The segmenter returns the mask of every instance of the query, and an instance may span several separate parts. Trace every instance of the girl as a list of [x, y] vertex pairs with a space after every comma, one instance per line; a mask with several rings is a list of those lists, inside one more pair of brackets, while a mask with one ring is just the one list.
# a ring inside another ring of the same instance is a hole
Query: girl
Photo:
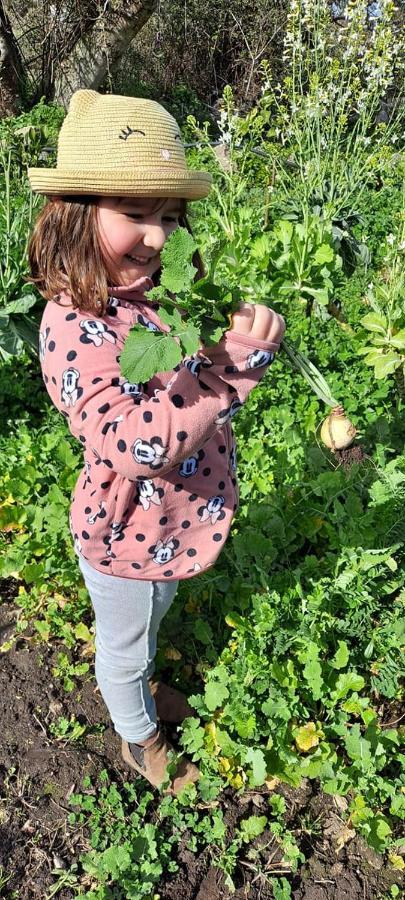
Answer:
[[[211, 175], [188, 169], [177, 123], [163, 107], [149, 100], [101, 94], [89, 89], [75, 92], [60, 132], [56, 168], [30, 168], [28, 173], [32, 189], [48, 196], [48, 202], [37, 220], [29, 245], [31, 279], [47, 301], [40, 326], [40, 358], [44, 382], [52, 400], [83, 447], [84, 463], [71, 503], [70, 526], [79, 565], [96, 614], [96, 679], [121, 742], [125, 762], [156, 787], [164, 782], [170, 746], [157, 721], [180, 722], [193, 712], [183, 694], [153, 679], [158, 628], [175, 595], [179, 580], [193, 577], [213, 565], [227, 537], [238, 501], [234, 439], [230, 419], [265, 373], [279, 346], [285, 327], [283, 319], [263, 305], [242, 304], [219, 345], [201, 349], [170, 372], [158, 374], [145, 384], [130, 384], [120, 375], [120, 352], [131, 327], [136, 323], [151, 330], [168, 330], [159, 317], [159, 309], [144, 294], [159, 278], [160, 253], [168, 236], [180, 223], [187, 228], [186, 203], [209, 195]], [[200, 776], [196, 767], [184, 756], [170, 784], [172, 794]], [[202, 275], [199, 255], [194, 261]]]

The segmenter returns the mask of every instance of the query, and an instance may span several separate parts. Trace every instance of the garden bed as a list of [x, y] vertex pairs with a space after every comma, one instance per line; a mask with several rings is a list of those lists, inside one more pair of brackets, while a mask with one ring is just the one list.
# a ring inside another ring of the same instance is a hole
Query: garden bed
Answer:
[[[83, 777], [88, 776], [94, 781], [105, 769], [119, 789], [130, 775], [120, 757], [119, 740], [110, 724], [102, 734], [93, 730], [106, 721], [105, 708], [92, 677], [80, 684], [79, 689], [68, 694], [51, 672], [58, 654], [54, 646], [43, 644], [36, 646], [28, 632], [2, 658], [0, 677], [1, 752], [0, 757], [0, 867], [10, 878], [3, 886], [1, 896], [21, 900], [57, 896], [62, 900], [77, 896], [75, 887], [63, 886], [53, 895], [52, 887], [90, 845], [86, 828], [69, 826], [69, 796], [81, 788]], [[180, 869], [155, 888], [160, 900], [215, 900], [232, 896], [237, 900], [270, 900], [274, 895], [270, 879], [275, 876], [288, 878], [294, 900], [370, 900], [381, 896], [400, 880], [400, 874], [348, 827], [345, 821], [346, 799], [322, 794], [317, 781], [305, 780], [300, 788], [295, 789], [279, 784], [274, 789], [286, 799], [285, 825], [292, 832], [306, 860], [294, 875], [282, 861], [282, 853], [268, 828], [241, 852], [233, 879], [237, 890], [232, 895], [224, 883], [224, 873], [213, 864], [211, 846], [193, 854], [187, 847], [190, 835], [185, 831], [174, 855]], [[247, 815], [262, 815], [268, 808], [268, 788], [238, 794], [229, 787], [219, 797], [230, 840], [237, 823]], [[89, 729], [82, 740], [68, 742], [50, 737], [49, 726], [57, 717], [73, 717]], [[0, 633], [4, 641], [11, 632], [18, 612], [12, 598], [16, 582], [2, 583], [4, 601], [0, 608]], [[153, 804], [148, 814], [153, 821]], [[82, 885], [89, 887], [88, 875]]]

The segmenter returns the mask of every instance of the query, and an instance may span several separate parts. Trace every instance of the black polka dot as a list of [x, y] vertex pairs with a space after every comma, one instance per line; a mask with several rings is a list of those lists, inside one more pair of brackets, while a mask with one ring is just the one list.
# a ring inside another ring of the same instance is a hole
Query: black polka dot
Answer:
[[45, 373], [44, 376], [43, 376], [45, 384], [47, 384], [49, 380], [47, 375]]
[[87, 532], [88, 531], [82, 531], [82, 538], [86, 540], [88, 540], [90, 536]]
[[184, 404], [184, 400], [182, 396], [178, 394], [174, 394], [171, 398], [172, 403], [175, 407], [179, 408], [183, 407]]
[[191, 501], [192, 502], [196, 500], [198, 495], [194, 493], [192, 494], [190, 494], [188, 498], [190, 502]]
[[106, 413], [110, 408], [110, 404], [108, 403], [106, 403], [102, 405], [98, 410], [99, 413], [102, 414]]
[[106, 489], [110, 486], [111, 482], [109, 481], [105, 481], [107, 482], [102, 482], [100, 486], [102, 489]]
[[175, 492], [179, 492], [183, 490], [183, 485], [179, 483], [175, 485], [174, 490]]
[[199, 379], [199, 384], [202, 389], [208, 390], [210, 389], [209, 385], [208, 385], [204, 382]]
[[223, 490], [225, 487], [225, 483], [224, 481], [220, 481], [218, 484], [218, 488], [219, 490]]
[[167, 524], [168, 518], [165, 516], [164, 516], [160, 518], [159, 523], [162, 526]]
[[217, 542], [222, 540], [222, 534], [218, 533], [215, 533], [212, 538], [213, 540], [213, 541]]
[[208, 467], [207, 467], [203, 469], [202, 474], [205, 476], [209, 476], [211, 473], [211, 469]]
[[67, 359], [69, 362], [74, 360], [77, 356], [77, 352], [73, 350], [70, 350], [67, 355]]
[[198, 458], [200, 462], [205, 456], [205, 453], [201, 448], [198, 452]]
[[53, 383], [53, 384], [57, 385], [57, 382], [55, 377], [53, 375], [51, 379]]
[[163, 572], [164, 576], [169, 577], [173, 575], [173, 571], [169, 569], [170, 570], [166, 570], [164, 573]]
[[137, 570], [141, 569], [141, 565], [137, 563], [133, 563], [131, 564], [133, 568]]
[[104, 459], [103, 462], [108, 468], [112, 469], [113, 467], [112, 461], [108, 459]]
[[103, 380], [102, 377], [98, 376], [92, 380], [92, 384], [96, 384], [102, 381]]
[[146, 423], [150, 423], [151, 422], [153, 417], [151, 412], [149, 411], [147, 411], [143, 413], [143, 419]]
[[91, 508], [87, 506], [84, 511], [85, 511], [85, 514], [90, 514], [91, 512]]
[[185, 529], [189, 528], [191, 523], [190, 522], [189, 520], [185, 520], [181, 523], [181, 527], [184, 529]]
[[232, 484], [236, 487], [237, 483], [237, 481], [233, 476], [232, 480]]
[[119, 363], [120, 361], [120, 356], [119, 354], [116, 358], [116, 362]]
[[105, 567], [106, 567], [110, 566], [111, 560], [102, 560], [99, 564]]
[[86, 443], [86, 439], [83, 435], [79, 435], [79, 440], [84, 444]]
[[188, 436], [187, 432], [183, 431], [179, 431], [177, 434], [177, 439], [180, 441], [184, 441]]
[[218, 452], [222, 454], [226, 452], [226, 446], [224, 445], [220, 445], [218, 448]]
[[189, 557], [193, 557], [195, 556], [197, 552], [194, 548], [189, 548], [191, 549], [187, 550], [187, 554]]
[[160, 402], [158, 398], [152, 398], [152, 402], [154, 403], [158, 403]]
[[233, 365], [227, 365], [229, 366], [225, 366], [225, 373], [230, 374], [237, 373], [238, 371], [237, 367]]
[[67, 315], [66, 314], [65, 320], [67, 321], [71, 321], [76, 319], [77, 318], [77, 314], [75, 313], [71, 313]]
[[137, 542], [142, 542], [145, 540], [145, 536], [143, 533], [139, 533], [135, 535]]
[[127, 448], [126, 442], [122, 439], [120, 439], [117, 444], [117, 447], [120, 452], [125, 452]]
[[84, 410], [81, 414], [81, 418], [83, 422], [87, 417], [87, 414]]
[[56, 349], [55, 348], [56, 345], [54, 340], [51, 340], [48, 345], [48, 349], [51, 353], [52, 352]]

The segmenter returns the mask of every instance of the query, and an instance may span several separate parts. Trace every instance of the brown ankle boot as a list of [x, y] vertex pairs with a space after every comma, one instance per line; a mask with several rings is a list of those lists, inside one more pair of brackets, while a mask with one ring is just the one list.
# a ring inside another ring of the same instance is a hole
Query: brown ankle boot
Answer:
[[165, 722], [172, 723], [180, 723], [186, 718], [190, 716], [194, 716], [196, 713], [188, 703], [186, 696], [179, 691], [160, 681], [155, 681], [152, 677], [148, 680], [151, 693], [154, 698], [159, 719]]
[[[159, 729], [152, 743], [145, 747], [135, 743], [122, 742], [122, 756], [127, 765], [143, 776], [155, 787], [159, 787], [166, 779], [166, 768], [168, 764], [168, 752], [175, 750]], [[180, 761], [169, 788], [164, 791], [165, 794], [177, 795], [187, 783], [196, 782], [200, 776], [200, 772], [191, 761], [184, 757]]]

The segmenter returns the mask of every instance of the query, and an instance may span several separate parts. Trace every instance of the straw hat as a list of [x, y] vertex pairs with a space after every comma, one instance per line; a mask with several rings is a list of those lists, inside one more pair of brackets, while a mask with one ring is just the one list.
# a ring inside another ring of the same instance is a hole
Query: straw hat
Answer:
[[188, 169], [179, 128], [174, 118], [158, 103], [150, 100], [116, 95], [102, 95], [93, 90], [81, 89], [72, 95], [68, 111], [59, 134], [56, 168], [28, 168], [28, 177], [33, 190], [42, 194], [71, 195], [89, 194], [119, 196], [177, 197], [192, 200], [206, 197], [210, 191], [212, 179], [209, 173]]

